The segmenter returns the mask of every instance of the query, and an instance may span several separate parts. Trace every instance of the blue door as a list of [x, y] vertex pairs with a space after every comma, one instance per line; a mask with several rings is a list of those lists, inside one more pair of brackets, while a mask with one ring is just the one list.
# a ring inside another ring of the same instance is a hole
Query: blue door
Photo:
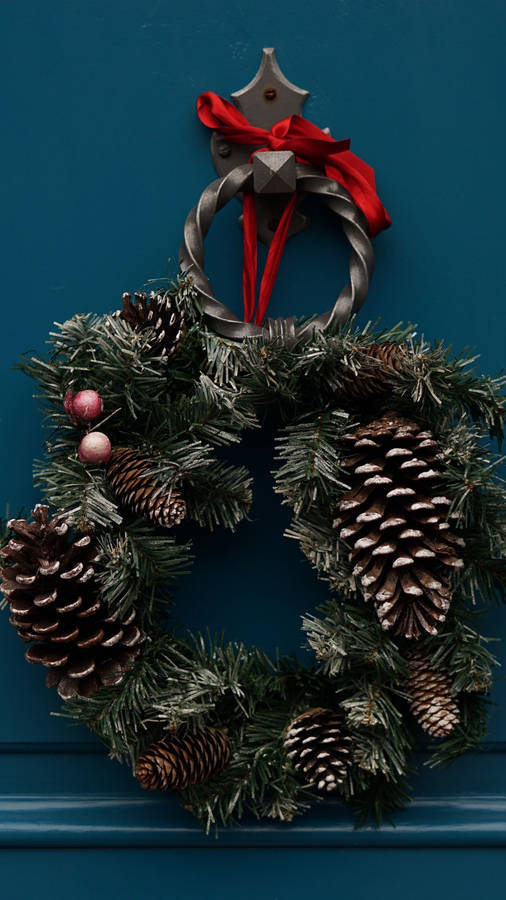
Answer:
[[[158, 0], [20, 0], [2, 5], [2, 55], [7, 102], [3, 109], [3, 333], [0, 467], [2, 508], [29, 509], [36, 499], [30, 469], [44, 439], [31, 384], [10, 367], [23, 351], [41, 349], [52, 324], [80, 311], [116, 309], [123, 291], [141, 289], [148, 279], [175, 272], [184, 216], [214, 175], [208, 138], [193, 112], [197, 94], [208, 89], [228, 96], [256, 73], [262, 46], [275, 46], [286, 77], [312, 92], [304, 113], [338, 138], [352, 136], [352, 148], [375, 165], [379, 189], [395, 224], [376, 240], [377, 268], [360, 321], [381, 317], [387, 327], [401, 320], [416, 322], [427, 337], [481, 348], [481, 368], [493, 373], [504, 364], [504, 209], [506, 201], [504, 109], [506, 10], [503, 0], [386, 0], [323, 0], [310, 6], [300, 0], [246, 3]], [[380, 830], [354, 831], [349, 815], [337, 804], [322, 807], [290, 825], [247, 824], [208, 838], [172, 797], [147, 796], [125, 770], [109, 760], [91, 734], [58, 717], [58, 700], [43, 685], [42, 673], [25, 663], [19, 642], [3, 615], [0, 630], [0, 869], [4, 900], [83, 898], [207, 897], [282, 900], [352, 894], [357, 898], [475, 897], [484, 884], [506, 877], [506, 688], [497, 684], [489, 745], [446, 770], [416, 776], [414, 805]], [[271, 485], [272, 444], [268, 433], [249, 444], [247, 461], [254, 473], [256, 498], [252, 519], [233, 536], [197, 537], [199, 566], [177, 595], [179, 619], [194, 628], [225, 629], [229, 638], [300, 653], [300, 615], [326, 595], [292, 543], [281, 537], [287, 523]], [[329, 219], [315, 208], [310, 229], [287, 245], [272, 301], [273, 316], [327, 310], [347, 277], [347, 249]], [[208, 243], [206, 264], [217, 295], [237, 313], [240, 307], [241, 239], [236, 220], [240, 208], [231, 203], [215, 222]], [[506, 617], [500, 609], [481, 626], [492, 637], [506, 634]]]

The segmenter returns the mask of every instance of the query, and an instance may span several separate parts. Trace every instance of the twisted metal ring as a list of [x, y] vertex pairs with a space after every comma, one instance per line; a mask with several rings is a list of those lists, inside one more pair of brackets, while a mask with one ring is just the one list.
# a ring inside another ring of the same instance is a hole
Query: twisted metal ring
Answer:
[[240, 321], [224, 304], [217, 300], [204, 270], [204, 241], [216, 213], [240, 192], [253, 189], [253, 167], [249, 164], [236, 167], [227, 175], [211, 183], [204, 191], [198, 203], [187, 216], [180, 252], [180, 264], [182, 272], [191, 276], [194, 285], [200, 296], [206, 319], [215, 332], [227, 338], [238, 339], [263, 336], [267, 340], [280, 339], [288, 343], [305, 335], [309, 336], [316, 330], [330, 330], [348, 320], [364, 304], [374, 266], [374, 254], [365, 217], [344, 188], [336, 182], [301, 165], [297, 165], [297, 190], [321, 197], [325, 204], [341, 218], [343, 230], [352, 248], [350, 260], [350, 279], [339, 295], [333, 309], [296, 328], [293, 318], [268, 320], [261, 326]]

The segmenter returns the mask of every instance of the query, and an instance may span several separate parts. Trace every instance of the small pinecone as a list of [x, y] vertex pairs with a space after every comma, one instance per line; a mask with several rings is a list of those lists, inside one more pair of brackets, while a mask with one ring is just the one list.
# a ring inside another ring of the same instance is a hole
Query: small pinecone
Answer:
[[304, 779], [308, 785], [315, 787], [317, 791], [323, 793], [335, 791], [345, 780], [348, 766], [351, 765], [351, 740], [344, 732], [343, 720], [340, 715], [329, 709], [315, 708], [300, 715], [291, 723], [284, 739], [285, 750], [295, 769]]
[[382, 627], [406, 638], [417, 638], [425, 632], [434, 635], [445, 620], [452, 594], [447, 570], [464, 565], [458, 554], [465, 541], [451, 532], [447, 519], [451, 500], [438, 489], [440, 472], [435, 464], [438, 448], [431, 432], [395, 414], [388, 413], [380, 419], [345, 436], [344, 440], [352, 455], [345, 463], [350, 470], [351, 489], [340, 499], [335, 524], [340, 530], [340, 537], [352, 545], [350, 559], [354, 565], [354, 574], [359, 576], [365, 601], [372, 598]]
[[148, 298], [145, 292], [135, 292], [133, 304], [129, 293], [124, 293], [122, 300], [122, 309], [119, 313], [119, 317], [130, 324], [135, 331], [143, 331], [148, 328], [152, 329], [153, 335], [149, 345], [153, 351], [169, 358], [173, 357], [179, 349], [185, 333], [185, 324], [184, 311], [179, 311], [171, 295], [151, 292]]
[[108, 465], [108, 477], [111, 488], [122, 505], [127, 508], [136, 515], [145, 517], [159, 527], [170, 528], [181, 523], [186, 513], [186, 505], [182, 494], [174, 488], [169, 488], [159, 483], [149, 474], [152, 464], [148, 456], [128, 447], [120, 447], [112, 452]]
[[189, 732], [171, 735], [150, 746], [137, 761], [135, 769], [135, 776], [143, 787], [152, 790], [181, 790], [191, 785], [199, 784], [217, 775], [226, 768], [230, 760], [231, 746], [228, 737], [218, 729], [208, 727], [194, 733]]
[[393, 342], [372, 343], [361, 348], [362, 356], [357, 374], [350, 373], [345, 376], [339, 393], [353, 400], [364, 401], [382, 395], [389, 390], [389, 376], [392, 371], [401, 371], [405, 362], [406, 354], [406, 349], [404, 345]]
[[451, 693], [451, 682], [446, 674], [433, 668], [428, 659], [420, 652], [413, 652], [409, 657], [410, 672], [407, 685], [407, 692], [411, 699], [410, 708], [413, 715], [424, 730], [432, 737], [438, 738], [446, 736], [451, 733], [460, 720], [458, 706]]
[[11, 615], [10, 621], [25, 642], [36, 642], [25, 652], [28, 661], [49, 667], [46, 683], [48, 687], [56, 687], [61, 697], [66, 700], [76, 695], [90, 696], [102, 685], [118, 684], [139, 653], [142, 636], [134, 621], [134, 610], [122, 621], [115, 615], [110, 615], [102, 603], [95, 582], [95, 565], [98, 560], [97, 550], [88, 534], [74, 541], [68, 540], [69, 524], [61, 517], [50, 520], [48, 506], [37, 505], [32, 514], [34, 521], [12, 520], [7, 524], [14, 535], [1, 551], [4, 561], [0, 574], [2, 579], [1, 590], [10, 603]]

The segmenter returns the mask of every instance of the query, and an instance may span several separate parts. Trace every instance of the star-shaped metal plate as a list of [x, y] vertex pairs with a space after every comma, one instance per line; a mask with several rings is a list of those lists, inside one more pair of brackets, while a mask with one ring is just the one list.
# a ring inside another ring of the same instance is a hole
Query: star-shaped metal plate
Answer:
[[233, 100], [239, 109], [252, 125], [270, 129], [277, 122], [293, 114], [302, 115], [303, 106], [310, 93], [299, 88], [286, 79], [278, 65], [274, 48], [264, 48], [262, 54], [262, 59], [258, 72], [247, 86], [231, 95]]

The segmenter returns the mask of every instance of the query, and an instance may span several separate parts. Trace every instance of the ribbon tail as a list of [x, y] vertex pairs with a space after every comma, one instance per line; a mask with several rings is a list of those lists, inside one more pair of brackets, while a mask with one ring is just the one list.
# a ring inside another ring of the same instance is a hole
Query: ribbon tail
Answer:
[[391, 225], [390, 217], [380, 200], [375, 188], [374, 170], [351, 152], [346, 151], [329, 159], [324, 167], [326, 175], [341, 184], [350, 194], [355, 203], [364, 214], [367, 219], [371, 236], [375, 236]]
[[297, 195], [294, 191], [284, 210], [270, 246], [261, 283], [255, 321], [255, 325], [262, 325], [266, 312], [280, 263], [297, 200]]
[[250, 322], [253, 317], [254, 312], [257, 276], [257, 223], [255, 201], [254, 195], [248, 192], [243, 195], [243, 305], [245, 322]]

